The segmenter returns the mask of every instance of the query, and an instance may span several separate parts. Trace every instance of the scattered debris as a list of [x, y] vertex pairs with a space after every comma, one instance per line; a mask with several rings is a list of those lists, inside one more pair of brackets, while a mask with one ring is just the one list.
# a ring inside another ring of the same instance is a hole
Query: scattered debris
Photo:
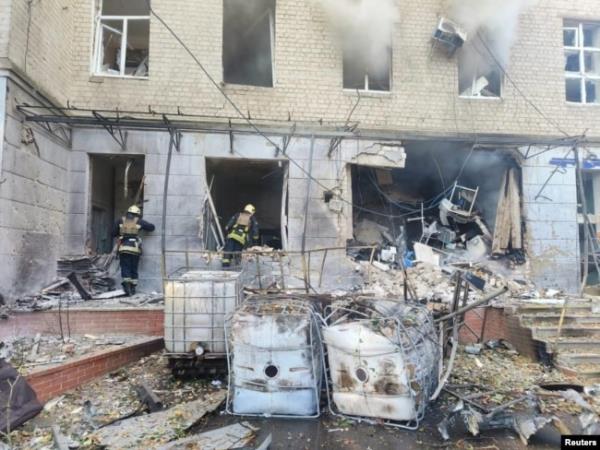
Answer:
[[127, 449], [150, 448], [159, 444], [167, 442], [175, 438], [182, 432], [186, 431], [206, 414], [217, 409], [226, 397], [226, 390], [221, 390], [210, 394], [204, 398], [181, 404], [164, 411], [156, 412], [151, 414], [131, 418], [110, 426], [101, 429], [94, 434], [100, 445], [116, 449]]
[[227, 426], [171, 442], [158, 448], [157, 450], [222, 450], [240, 448], [244, 447], [252, 441], [258, 428], [254, 427], [247, 422]]

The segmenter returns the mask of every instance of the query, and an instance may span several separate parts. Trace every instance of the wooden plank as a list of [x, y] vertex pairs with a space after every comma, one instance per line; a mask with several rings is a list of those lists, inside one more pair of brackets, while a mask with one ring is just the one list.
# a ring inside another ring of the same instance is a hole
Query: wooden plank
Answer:
[[516, 171], [515, 169], [510, 169], [510, 176], [509, 185], [511, 220], [511, 249], [522, 249], [522, 238], [521, 215], [521, 209], [520, 205], [521, 201], [520, 197]]
[[508, 236], [510, 230], [507, 230], [509, 216], [508, 218], [506, 195], [509, 176], [507, 171], [504, 176], [500, 191], [500, 195], [497, 206], [492, 249], [492, 254], [503, 253], [507, 246]]

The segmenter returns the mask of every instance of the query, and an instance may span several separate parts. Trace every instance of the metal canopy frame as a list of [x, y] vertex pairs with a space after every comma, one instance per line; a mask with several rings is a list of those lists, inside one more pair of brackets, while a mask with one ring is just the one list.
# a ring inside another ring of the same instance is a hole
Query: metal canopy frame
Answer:
[[[155, 111], [149, 107], [147, 111], [121, 111], [117, 109], [85, 109], [72, 106], [62, 107], [36, 106], [21, 104], [16, 107], [25, 117], [26, 121], [38, 123], [54, 134], [58, 125], [68, 127], [108, 127], [114, 131], [120, 128], [128, 130], [156, 130], [168, 131], [170, 126], [183, 131], [207, 131], [217, 133], [256, 134], [256, 130], [248, 125], [245, 118], [183, 113], [178, 106], [176, 113], [166, 113]], [[387, 141], [396, 141], [400, 140], [413, 141], [476, 142], [481, 146], [527, 146], [532, 145], [571, 146], [576, 142], [596, 143], [600, 141], [589, 139], [584, 136], [560, 137], [552, 136], [461, 133], [445, 133], [365, 129], [352, 127], [352, 123], [317, 120], [296, 121], [292, 123], [291, 118], [281, 119], [253, 119], [252, 122], [270, 135], [288, 137], [287, 142], [294, 136], [323, 138], [332, 140], [330, 146], [332, 154], [339, 146], [334, 139], [353, 139]], [[164, 122], [164, 117], [168, 117], [170, 125]]]

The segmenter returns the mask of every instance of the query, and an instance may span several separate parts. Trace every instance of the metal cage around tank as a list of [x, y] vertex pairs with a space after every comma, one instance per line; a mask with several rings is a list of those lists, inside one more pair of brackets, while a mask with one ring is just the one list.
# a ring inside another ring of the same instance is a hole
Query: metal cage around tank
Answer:
[[326, 376], [326, 386], [329, 409], [332, 415], [375, 422], [383, 420], [386, 425], [414, 430], [418, 428], [423, 418], [431, 395], [436, 387], [440, 359], [439, 346], [432, 317], [429, 311], [422, 305], [406, 303], [402, 300], [360, 298], [339, 301], [327, 307], [323, 319], [322, 335], [324, 346], [323, 360]]
[[315, 418], [321, 415], [320, 400], [323, 375], [322, 345], [317, 302], [311, 301], [309, 296], [280, 295], [250, 296], [226, 322], [227, 347], [229, 375], [228, 382], [227, 412], [232, 415], [289, 418]]
[[206, 358], [225, 358], [226, 354], [225, 334], [223, 328], [225, 317], [233, 312], [242, 300], [243, 295], [239, 272], [215, 271], [210, 271], [198, 269], [181, 268], [171, 274], [164, 279], [165, 306], [164, 311], [164, 340], [168, 358], [180, 359], [201, 357]]

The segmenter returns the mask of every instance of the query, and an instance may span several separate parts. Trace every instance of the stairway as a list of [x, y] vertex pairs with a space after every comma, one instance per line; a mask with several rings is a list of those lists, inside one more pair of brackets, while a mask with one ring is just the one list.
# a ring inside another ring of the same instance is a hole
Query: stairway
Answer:
[[561, 337], [557, 339], [558, 327], [563, 306], [563, 300], [547, 300], [525, 301], [517, 307], [515, 313], [519, 320], [521, 327], [531, 330], [531, 338], [541, 345], [545, 352], [551, 355], [555, 366], [567, 374], [576, 376], [583, 382], [600, 382], [600, 299], [569, 299], [562, 326]]

